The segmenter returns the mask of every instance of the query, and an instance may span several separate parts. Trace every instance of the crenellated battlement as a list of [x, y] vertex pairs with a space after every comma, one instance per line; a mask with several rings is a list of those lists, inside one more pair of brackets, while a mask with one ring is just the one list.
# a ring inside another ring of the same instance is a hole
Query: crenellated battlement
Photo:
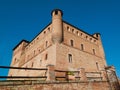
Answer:
[[64, 24], [64, 30], [65, 30], [74, 35], [88, 41], [92, 43], [97, 45], [98, 43], [98, 37], [96, 37], [93, 35], [87, 34], [89, 33], [84, 32], [81, 30], [72, 26], [65, 23], [64, 22], [65, 26]]

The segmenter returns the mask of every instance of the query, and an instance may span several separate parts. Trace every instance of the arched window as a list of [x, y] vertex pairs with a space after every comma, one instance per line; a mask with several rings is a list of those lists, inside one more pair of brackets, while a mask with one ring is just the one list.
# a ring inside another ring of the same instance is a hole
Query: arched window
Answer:
[[57, 9], [55, 12], [55, 15], [59, 14], [58, 13]]
[[74, 29], [72, 29], [72, 32], [74, 32]]
[[68, 57], [69, 63], [72, 63], [72, 54], [68, 54]]
[[70, 45], [73, 46], [74, 46], [74, 41], [72, 40], [70, 40]]
[[50, 31], [50, 27], [48, 27], [48, 31]]
[[46, 31], [44, 31], [44, 34], [46, 34]]
[[70, 29], [67, 25], [67, 30], [70, 31]]

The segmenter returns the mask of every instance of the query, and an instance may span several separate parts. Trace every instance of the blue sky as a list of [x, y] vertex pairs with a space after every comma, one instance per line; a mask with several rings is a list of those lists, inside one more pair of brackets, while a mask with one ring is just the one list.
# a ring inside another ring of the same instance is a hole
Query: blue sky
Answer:
[[[120, 1], [118, 0], [0, 0], [0, 65], [9, 66], [12, 58], [12, 50], [22, 39], [31, 40], [50, 22], [51, 22], [51, 11], [56, 8], [58, 8], [62, 10], [64, 14], [63, 15], [63, 20], [64, 20], [76, 26], [77, 27], [82, 29], [87, 32], [91, 34], [97, 32], [101, 33], [103, 44], [105, 51], [107, 63], [109, 65], [114, 65], [116, 69], [117, 73], [117, 74], [120, 78], [120, 66], [119, 62], [120, 40], [120, 34], [119, 36], [120, 30], [120, 4], [119, 6]], [[6, 69], [0, 69], [0, 76], [5, 75], [7, 75], [8, 70]]]

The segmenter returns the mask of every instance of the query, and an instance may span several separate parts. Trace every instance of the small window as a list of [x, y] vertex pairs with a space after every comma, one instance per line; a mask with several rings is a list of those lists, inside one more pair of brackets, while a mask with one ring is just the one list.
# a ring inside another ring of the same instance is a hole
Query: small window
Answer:
[[84, 45], [82, 43], [81, 45], [81, 49], [83, 52], [84, 48]]
[[96, 53], [94, 48], [93, 51], [94, 56]]
[[79, 37], [79, 32], [78, 31], [76, 32]]
[[72, 40], [70, 40], [70, 45], [73, 46], [74, 46], [74, 41]]
[[41, 49], [37, 50], [40, 52], [41, 52]]
[[45, 44], [47, 45], [44, 46], [48, 47], [48, 41], [47, 40]]
[[72, 32], [74, 32], [74, 29], [72, 29]]
[[40, 37], [37, 37], [37, 41], [39, 38]]
[[67, 27], [67, 30], [70, 31], [70, 29], [71, 28]]
[[46, 31], [44, 31], [44, 34], [46, 34]]
[[50, 27], [49, 26], [48, 31], [50, 31]]
[[69, 63], [72, 63], [72, 54], [68, 54], [68, 57]]
[[34, 49], [34, 56], [36, 52], [35, 51]]
[[49, 59], [48, 58], [48, 54], [45, 55], [45, 60]]
[[92, 41], [92, 38], [90, 38], [90, 41]]
[[93, 41], [96, 42], [96, 40]]
[[58, 13], [58, 11], [55, 11], [55, 15], [59, 14]]
[[14, 65], [17, 61], [17, 60], [15, 57], [14, 61]]
[[15, 59], [15, 63], [17, 61], [16, 57]]
[[96, 34], [97, 37], [100, 35]]
[[99, 70], [99, 65], [97, 61], [96, 64], [97, 70]]
[[81, 37], [83, 34], [84, 33], [81, 33]]
[[32, 61], [31, 67], [35, 66], [34, 65], [34, 63]]

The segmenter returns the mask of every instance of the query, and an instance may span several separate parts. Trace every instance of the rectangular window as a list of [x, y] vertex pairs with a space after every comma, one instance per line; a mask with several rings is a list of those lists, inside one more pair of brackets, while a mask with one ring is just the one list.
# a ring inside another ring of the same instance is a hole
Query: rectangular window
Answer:
[[72, 63], [72, 54], [68, 54], [69, 63]]
[[97, 61], [96, 64], [97, 70], [99, 70], [99, 65]]
[[73, 40], [70, 40], [70, 45], [73, 46], [74, 46], [74, 44]]
[[81, 49], [83, 52], [84, 48], [84, 45], [82, 43], [81, 45]]
[[34, 65], [34, 63], [32, 61], [31, 67], [35, 66]]
[[95, 56], [95, 49], [93, 49], [93, 53]]
[[45, 55], [45, 60], [49, 59], [48, 58], [48, 54]]
[[46, 41], [45, 46], [48, 47], [48, 41]]

